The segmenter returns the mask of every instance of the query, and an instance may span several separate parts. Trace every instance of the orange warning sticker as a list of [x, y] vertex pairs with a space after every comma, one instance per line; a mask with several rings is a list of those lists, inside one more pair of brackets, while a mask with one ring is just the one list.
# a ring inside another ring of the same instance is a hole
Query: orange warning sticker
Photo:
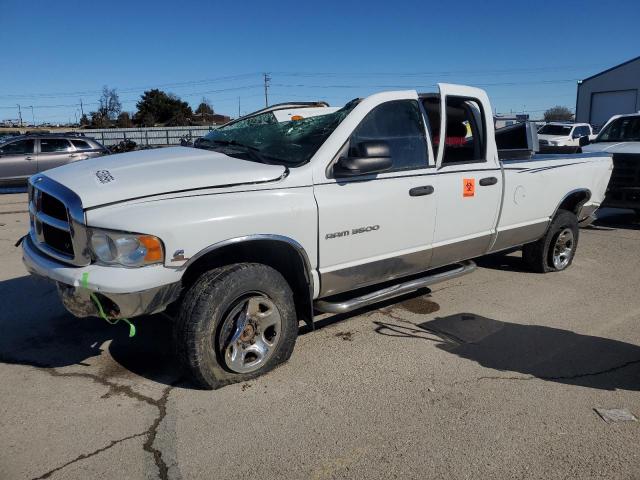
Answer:
[[463, 197], [473, 197], [475, 194], [475, 179], [473, 178], [469, 179], [464, 177], [463, 182]]

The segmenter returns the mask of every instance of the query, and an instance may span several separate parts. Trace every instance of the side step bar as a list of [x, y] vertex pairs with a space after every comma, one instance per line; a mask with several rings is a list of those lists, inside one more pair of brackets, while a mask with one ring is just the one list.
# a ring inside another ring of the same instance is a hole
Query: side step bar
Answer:
[[314, 302], [314, 308], [319, 311], [325, 313], [344, 313], [375, 303], [408, 293], [431, 285], [458, 277], [473, 272], [476, 268], [476, 264], [472, 261], [468, 260], [455, 265], [449, 270], [407, 281], [356, 297], [345, 300], [334, 302], [326, 300], [318, 300]]

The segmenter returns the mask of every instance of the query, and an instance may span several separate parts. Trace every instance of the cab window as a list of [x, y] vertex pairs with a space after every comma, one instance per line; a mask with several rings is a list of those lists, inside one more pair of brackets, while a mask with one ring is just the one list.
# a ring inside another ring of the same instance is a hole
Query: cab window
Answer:
[[93, 148], [86, 141], [80, 140], [71, 140], [72, 144], [76, 147], [77, 150], [90, 150]]
[[0, 149], [0, 153], [7, 155], [32, 154], [34, 151], [34, 140], [23, 140], [17, 141], [3, 145]]
[[405, 170], [423, 168], [428, 167], [428, 154], [424, 124], [418, 102], [413, 100], [398, 100], [384, 103], [376, 107], [368, 113], [352, 134], [349, 141], [349, 156], [358, 156], [358, 147], [362, 142], [377, 141], [383, 141], [387, 143], [391, 154], [392, 166], [391, 171]]
[[[460, 163], [479, 162], [485, 162], [485, 144], [482, 111], [479, 100], [447, 96], [446, 103], [446, 122], [444, 144], [443, 165]], [[433, 141], [440, 142], [440, 136], [439, 131]], [[438, 124], [436, 128], [440, 129]]]
[[64, 152], [69, 151], [70, 147], [69, 142], [65, 139], [40, 139], [40, 149], [41, 153], [45, 153]]

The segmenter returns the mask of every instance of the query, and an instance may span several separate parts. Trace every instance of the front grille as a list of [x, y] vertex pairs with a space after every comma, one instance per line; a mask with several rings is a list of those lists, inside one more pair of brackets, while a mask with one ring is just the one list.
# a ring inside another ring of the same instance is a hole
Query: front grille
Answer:
[[613, 154], [613, 164], [614, 166], [609, 185], [609, 189], [613, 189], [623, 187], [640, 187], [640, 154]]
[[74, 252], [72, 242], [72, 238], [69, 232], [63, 231], [56, 228], [45, 223], [42, 223], [42, 231], [45, 244], [59, 252], [70, 257], [74, 257]]
[[90, 264], [90, 258], [88, 254], [86, 230], [84, 223], [84, 214], [79, 197], [69, 189], [47, 177], [39, 176], [29, 180], [30, 237], [36, 247], [49, 256], [70, 264], [80, 266]]
[[41, 197], [41, 211], [46, 214], [52, 217], [63, 221], [68, 222], [68, 214], [66, 208], [62, 202], [48, 194], [42, 192]]

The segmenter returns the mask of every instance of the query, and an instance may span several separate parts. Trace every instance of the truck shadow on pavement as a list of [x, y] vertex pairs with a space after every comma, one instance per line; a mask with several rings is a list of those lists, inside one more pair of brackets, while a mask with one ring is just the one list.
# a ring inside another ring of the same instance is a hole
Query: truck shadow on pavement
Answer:
[[480, 379], [499, 379], [523, 381], [535, 378], [565, 384], [605, 390], [622, 390], [640, 391], [640, 347], [620, 341], [577, 333], [552, 327], [505, 322], [469, 313], [462, 313], [434, 319], [415, 325], [375, 322], [377, 333], [394, 337], [421, 338], [435, 343], [438, 348], [462, 358], [477, 362], [481, 366], [501, 372], [516, 372], [522, 375], [487, 375]]
[[[88, 372], [115, 378], [128, 377], [135, 374], [169, 386], [182, 376], [173, 355], [171, 340], [171, 321], [162, 315], [134, 318], [137, 332], [133, 338], [128, 338], [129, 328], [124, 322], [112, 326], [98, 318], [77, 319], [67, 312], [58, 299], [55, 287], [48, 282], [28, 276], [0, 282], [0, 300], [3, 306], [0, 316], [0, 363], [27, 365], [39, 368], [59, 368], [77, 365], [86, 367]], [[106, 349], [116, 363], [96, 359], [102, 355]]]

